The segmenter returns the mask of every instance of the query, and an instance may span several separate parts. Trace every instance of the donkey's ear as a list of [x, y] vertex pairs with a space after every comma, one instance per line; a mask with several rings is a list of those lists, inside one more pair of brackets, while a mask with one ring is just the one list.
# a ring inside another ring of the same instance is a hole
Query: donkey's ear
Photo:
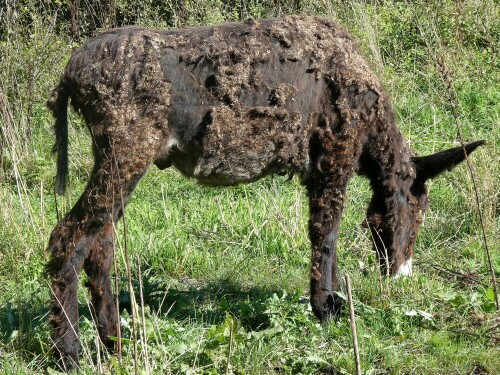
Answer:
[[462, 146], [446, 150], [426, 156], [418, 157], [411, 157], [416, 170], [416, 180], [423, 182], [435, 177], [446, 170], [450, 170], [455, 166], [463, 161], [465, 158], [464, 147], [467, 155], [473, 151], [479, 146], [485, 144], [485, 140], [481, 140], [468, 144], [463, 147]]

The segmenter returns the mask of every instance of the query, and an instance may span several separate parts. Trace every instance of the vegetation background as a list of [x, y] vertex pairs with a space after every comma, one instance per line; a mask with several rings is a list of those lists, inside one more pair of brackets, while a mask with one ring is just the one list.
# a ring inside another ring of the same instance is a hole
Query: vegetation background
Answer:
[[[496, 0], [382, 0], [360, 1], [324, 0], [171, 0], [109, 0], [97, 2], [74, 0], [5, 0], [0, 5], [0, 372], [6, 374], [55, 373], [59, 370], [50, 353], [51, 344], [46, 301], [51, 297], [43, 269], [47, 259], [45, 249], [52, 227], [80, 196], [92, 164], [88, 135], [81, 119], [70, 114], [70, 188], [66, 196], [55, 200], [53, 193], [54, 158], [51, 153], [53, 121], [44, 105], [73, 49], [104, 28], [132, 24], [166, 28], [214, 24], [226, 21], [309, 13], [337, 20], [354, 34], [391, 95], [402, 131], [415, 153], [425, 154], [458, 144], [457, 121], [466, 140], [486, 139], [488, 144], [472, 156], [480, 197], [480, 207], [496, 271], [500, 269], [499, 128], [500, 92], [500, 6]], [[127, 232], [121, 224], [116, 233], [117, 272], [123, 341], [123, 358], [101, 354], [84, 287], [79, 296], [81, 309], [82, 373], [106, 373], [267, 374], [349, 374], [355, 371], [348, 314], [320, 326], [308, 306], [309, 246], [307, 232], [307, 198], [298, 181], [272, 177], [253, 184], [223, 189], [207, 189], [183, 178], [174, 170], [159, 171], [153, 167], [136, 190], [126, 212]], [[496, 311], [470, 174], [463, 165], [430, 184], [432, 201], [417, 243], [414, 277], [389, 281], [378, 272], [368, 233], [361, 225], [370, 192], [365, 180], [356, 177], [349, 187], [349, 201], [343, 219], [339, 248], [341, 265], [353, 281], [362, 370], [368, 374], [500, 374], [500, 314]], [[128, 290], [124, 254], [128, 250], [134, 293]]]

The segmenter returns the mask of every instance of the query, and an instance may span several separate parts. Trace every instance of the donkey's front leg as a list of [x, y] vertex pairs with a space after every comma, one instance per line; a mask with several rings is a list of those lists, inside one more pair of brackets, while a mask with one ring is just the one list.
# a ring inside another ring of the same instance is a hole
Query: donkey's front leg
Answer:
[[344, 301], [334, 293], [340, 290], [341, 284], [341, 277], [337, 262], [336, 245], [338, 236], [340, 220], [343, 208], [346, 184], [340, 183], [339, 179], [329, 175], [322, 175], [308, 181], [307, 186], [309, 195], [310, 213], [309, 229], [312, 246], [312, 263], [310, 287], [311, 291], [310, 302], [314, 313], [320, 320], [324, 320], [333, 315], [337, 314]]

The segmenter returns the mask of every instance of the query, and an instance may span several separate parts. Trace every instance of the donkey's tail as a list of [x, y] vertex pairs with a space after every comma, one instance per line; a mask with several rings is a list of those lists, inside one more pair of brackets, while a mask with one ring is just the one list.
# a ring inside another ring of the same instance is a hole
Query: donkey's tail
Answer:
[[55, 123], [54, 127], [56, 140], [52, 152], [57, 153], [57, 172], [55, 180], [55, 189], [58, 194], [62, 195], [65, 193], [66, 183], [68, 176], [68, 126], [67, 113], [68, 109], [69, 93], [63, 77], [60, 83], [52, 92], [51, 96], [47, 102], [47, 106], [52, 112], [55, 119]]

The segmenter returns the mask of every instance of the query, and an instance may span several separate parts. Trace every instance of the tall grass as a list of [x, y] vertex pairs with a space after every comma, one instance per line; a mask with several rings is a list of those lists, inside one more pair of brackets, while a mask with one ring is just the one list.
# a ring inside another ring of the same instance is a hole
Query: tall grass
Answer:
[[[140, 23], [148, 26], [171, 27], [219, 23], [228, 20], [280, 16], [293, 13], [318, 14], [341, 22], [356, 36], [393, 100], [401, 129], [413, 150], [423, 155], [457, 144], [457, 128], [435, 58], [445, 60], [457, 97], [462, 128], [466, 140], [487, 139], [487, 146], [473, 155], [485, 227], [495, 269], [500, 267], [499, 189], [500, 184], [499, 141], [499, 6], [494, 0], [346, 2], [342, 1], [178, 1], [133, 3], [127, 1], [102, 3], [114, 6], [113, 19], [89, 2], [83, 2], [75, 19], [68, 16], [70, 9], [50, 1], [26, 0], [17, 3], [5, 2], [0, 7], [0, 157], [0, 371], [4, 373], [42, 373], [56, 368], [50, 354], [51, 342], [47, 321], [49, 292], [43, 270], [47, 257], [44, 249], [59, 215], [69, 210], [83, 189], [92, 163], [89, 140], [82, 119], [70, 114], [70, 185], [68, 194], [56, 203], [53, 194], [54, 160], [50, 152], [53, 143], [52, 120], [44, 105], [79, 37], [83, 40], [108, 24]], [[252, 184], [226, 189], [201, 188], [172, 170], [158, 171], [153, 167], [137, 188], [126, 212], [127, 230], [120, 224], [116, 234], [118, 292], [121, 310], [123, 360], [100, 352], [86, 293], [80, 290], [83, 373], [134, 373], [134, 361], [141, 371], [156, 373], [351, 373], [355, 371], [348, 316], [321, 326], [311, 314], [307, 299], [310, 247], [307, 234], [307, 199], [298, 181], [274, 177]], [[388, 281], [379, 274], [368, 234], [361, 225], [370, 195], [367, 181], [355, 177], [348, 188], [348, 204], [343, 217], [339, 247], [341, 267], [352, 276], [362, 367], [366, 373], [495, 373], [499, 367], [500, 320], [494, 306], [470, 175], [462, 166], [430, 184], [432, 202], [417, 243], [415, 276], [407, 280]], [[133, 293], [129, 291], [124, 256], [126, 236]], [[133, 335], [132, 310], [138, 327]], [[137, 348], [137, 361], [133, 360], [134, 343]]]

